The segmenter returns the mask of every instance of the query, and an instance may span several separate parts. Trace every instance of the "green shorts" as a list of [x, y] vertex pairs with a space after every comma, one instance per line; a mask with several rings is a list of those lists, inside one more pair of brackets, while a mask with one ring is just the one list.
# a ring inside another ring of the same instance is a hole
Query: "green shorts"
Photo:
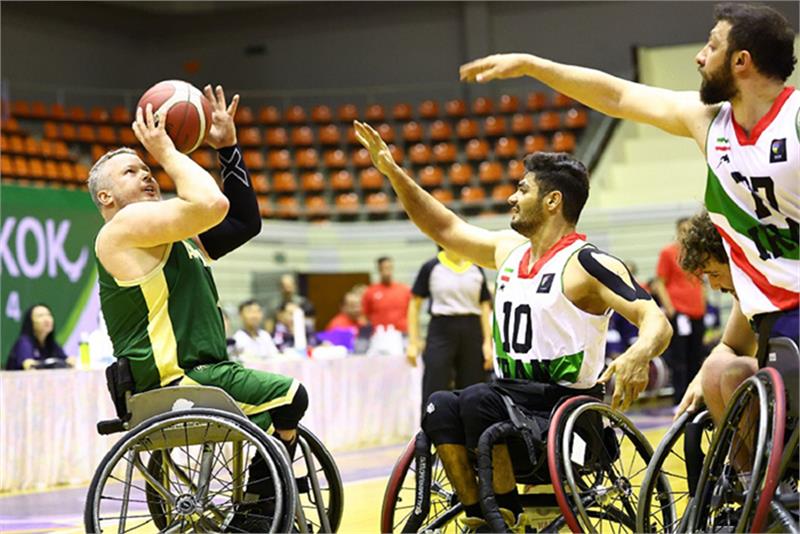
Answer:
[[293, 400], [300, 383], [293, 378], [277, 374], [246, 368], [235, 362], [226, 361], [218, 363], [201, 365], [186, 371], [180, 385], [202, 385], [219, 387], [231, 396], [247, 416], [258, 426], [269, 433], [273, 432], [272, 420], [267, 410], [290, 404]]

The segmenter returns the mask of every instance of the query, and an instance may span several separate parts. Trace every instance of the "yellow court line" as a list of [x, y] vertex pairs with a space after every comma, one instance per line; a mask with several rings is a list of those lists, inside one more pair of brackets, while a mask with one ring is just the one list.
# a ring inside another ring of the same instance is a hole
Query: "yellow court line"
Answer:
[[85, 483], [81, 483], [55, 486], [39, 489], [14, 490], [5, 492], [0, 492], [0, 501], [1, 499], [14, 497], [35, 494], [45, 493], [84, 488], [89, 488], [89, 482]]

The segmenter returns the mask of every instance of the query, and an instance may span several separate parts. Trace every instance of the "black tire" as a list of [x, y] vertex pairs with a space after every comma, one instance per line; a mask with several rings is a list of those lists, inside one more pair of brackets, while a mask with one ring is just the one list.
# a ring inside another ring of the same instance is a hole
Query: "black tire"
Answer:
[[[163, 437], [164, 431], [182, 423], [185, 434], [190, 427], [187, 422], [201, 420], [227, 430], [226, 438], [234, 430], [250, 443], [258, 454], [264, 455], [269, 459], [268, 466], [277, 483], [276, 512], [271, 523], [270, 532], [288, 532], [292, 527], [297, 496], [294, 485], [281, 482], [292, 480], [291, 470], [276, 440], [268, 437], [261, 429], [243, 417], [223, 411], [211, 409], [193, 409], [165, 413], [148, 419], [127, 433], [109, 450], [96, 470], [89, 488], [84, 513], [84, 525], [86, 532], [102, 532], [104, 527], [100, 523], [100, 507], [102, 501], [122, 501], [122, 499], [105, 494], [106, 483], [113, 480], [125, 483], [113, 474], [115, 468], [127, 461], [126, 469], [133, 470], [133, 463], [125, 457], [137, 443], [151, 442], [160, 430]], [[136, 481], [129, 484], [130, 491], [136, 490], [142, 496], [138, 500], [128, 499], [133, 503], [147, 504], [148, 512], [164, 510], [163, 504], [159, 506], [151, 490], [150, 495], [144, 486], [150, 487], [150, 481]], [[144, 522], [139, 522], [140, 527], [155, 519], [148, 514], [143, 516], [138, 509], [135, 519], [150, 518]], [[157, 468], [159, 462], [147, 460], [150, 468]], [[187, 445], [185, 449], [188, 458], [194, 460]], [[146, 466], [141, 466], [140, 471], [149, 471]], [[164, 520], [165, 514], [161, 513], [159, 521]], [[125, 517], [135, 517], [128, 514], [126, 509]]]
[[[689, 488], [691, 484], [687, 470], [686, 457], [681, 455], [680, 445], [685, 443], [684, 439], [687, 425], [693, 423], [702, 427], [701, 444], [702, 452], [706, 452], [710, 446], [713, 433], [713, 423], [707, 411], [697, 412], [686, 412], [669, 428], [656, 449], [646, 472], [639, 497], [636, 526], [638, 532], [672, 533], [677, 531], [684, 511], [688, 508], [691, 497]], [[667, 474], [668, 492], [658, 492], [657, 487], [663, 474]], [[653, 510], [663, 510], [663, 514], [654, 514]]]
[[[306, 441], [317, 466], [317, 477], [320, 483], [331, 532], [337, 532], [341, 522], [343, 512], [344, 500], [343, 485], [339, 471], [331, 454], [320, 440], [304, 426], [298, 425], [298, 436]], [[323, 532], [321, 522], [318, 517], [316, 522], [309, 520], [310, 514], [317, 516], [318, 512], [315, 504], [313, 492], [309, 480], [298, 481], [299, 490], [298, 497], [303, 506], [306, 519], [310, 524], [312, 532]], [[305, 462], [299, 445], [295, 452], [293, 467], [296, 473], [296, 465], [301, 464], [305, 468]]]

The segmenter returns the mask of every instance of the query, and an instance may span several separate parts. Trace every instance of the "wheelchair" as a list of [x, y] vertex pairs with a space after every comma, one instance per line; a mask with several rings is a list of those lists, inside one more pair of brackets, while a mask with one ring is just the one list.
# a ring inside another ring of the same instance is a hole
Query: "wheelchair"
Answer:
[[[684, 414], [671, 427], [658, 447], [642, 486], [637, 517], [637, 530], [643, 532], [799, 532], [800, 498], [797, 489], [800, 467], [798, 460], [798, 390], [800, 386], [800, 351], [791, 339], [777, 338], [769, 341], [766, 366], [741, 384], [731, 399], [719, 429], [715, 429], [707, 412]], [[656, 489], [650, 476], [666, 471], [672, 485], [667, 493]], [[669, 509], [672, 522], [659, 523], [652, 510]], [[752, 469], [748, 478], [739, 476], [735, 463], [745, 463]]]
[[[282, 443], [249, 421], [232, 398], [221, 389], [207, 386], [171, 386], [132, 395], [132, 381], [124, 382], [122, 387], [106, 372], [119, 419], [98, 422], [98, 432], [103, 435], [127, 431], [105, 456], [94, 474], [85, 503], [84, 525], [87, 532], [246, 532], [236, 521], [236, 515], [254, 504], [246, 499], [247, 483], [257, 482], [267, 489], [262, 500], [247, 512], [249, 517], [259, 521], [258, 532], [336, 532], [341, 522], [343, 506], [343, 484], [333, 458], [318, 438], [302, 426], [298, 426], [298, 446], [291, 460]], [[257, 481], [248, 481], [248, 467], [257, 457], [263, 462], [267, 476]]]
[[[647, 440], [627, 417], [594, 397], [583, 395], [563, 398], [549, 414], [531, 414], [516, 405], [507, 397], [503, 396], [510, 419], [491, 425], [480, 437], [475, 468], [478, 481], [481, 507], [491, 532], [509, 532], [499, 511], [492, 487], [492, 450], [494, 445], [505, 441], [509, 448], [517, 483], [526, 486], [520, 497], [526, 516], [538, 532], [570, 532], [635, 531], [638, 490], [653, 452]], [[384, 497], [381, 518], [381, 532], [461, 532], [456, 518], [463, 514], [463, 509], [426, 434], [421, 430], [408, 445], [394, 466]], [[659, 492], [669, 489], [666, 476], [656, 477]]]

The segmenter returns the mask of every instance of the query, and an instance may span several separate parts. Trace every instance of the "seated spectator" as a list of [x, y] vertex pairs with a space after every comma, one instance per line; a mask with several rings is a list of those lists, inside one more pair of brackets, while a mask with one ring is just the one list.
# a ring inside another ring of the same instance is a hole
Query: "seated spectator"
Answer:
[[293, 303], [299, 306], [302, 310], [306, 318], [307, 328], [313, 328], [314, 323], [315, 309], [312, 303], [305, 297], [297, 293], [297, 286], [295, 276], [291, 274], [285, 274], [280, 277], [280, 295], [270, 303], [270, 310], [277, 319], [277, 313], [282, 309], [286, 303]]
[[370, 329], [362, 312], [361, 307], [362, 292], [352, 290], [344, 295], [339, 313], [330, 320], [324, 331], [317, 335], [319, 342], [346, 347], [349, 353], [360, 352], [365, 352], [368, 346]]
[[55, 328], [53, 315], [49, 307], [44, 304], [36, 304], [26, 311], [23, 319], [19, 337], [11, 349], [7, 363], [7, 370], [27, 370], [43, 368], [66, 367], [74, 366], [74, 358], [68, 358], [61, 347], [55, 342]]
[[278, 350], [269, 333], [261, 328], [264, 316], [262, 306], [256, 300], [248, 300], [240, 304], [239, 311], [242, 327], [233, 336], [235, 347], [233, 352], [235, 356], [244, 361], [270, 358], [278, 356]]
[[[303, 350], [310, 345], [312, 347], [318, 345], [314, 330], [308, 327], [308, 322], [305, 320], [302, 309], [298, 304], [291, 302], [285, 302], [278, 311], [272, 337], [275, 344], [280, 352], [284, 352], [292, 349]], [[305, 337], [306, 344], [299, 343], [301, 335]], [[300, 317], [300, 321], [295, 320], [296, 315]], [[301, 333], [298, 328], [303, 329]]]
[[362, 313], [360, 295], [351, 291], [344, 295], [339, 313], [330, 320], [325, 329], [326, 332], [331, 330], [351, 328], [357, 332], [367, 323]]

